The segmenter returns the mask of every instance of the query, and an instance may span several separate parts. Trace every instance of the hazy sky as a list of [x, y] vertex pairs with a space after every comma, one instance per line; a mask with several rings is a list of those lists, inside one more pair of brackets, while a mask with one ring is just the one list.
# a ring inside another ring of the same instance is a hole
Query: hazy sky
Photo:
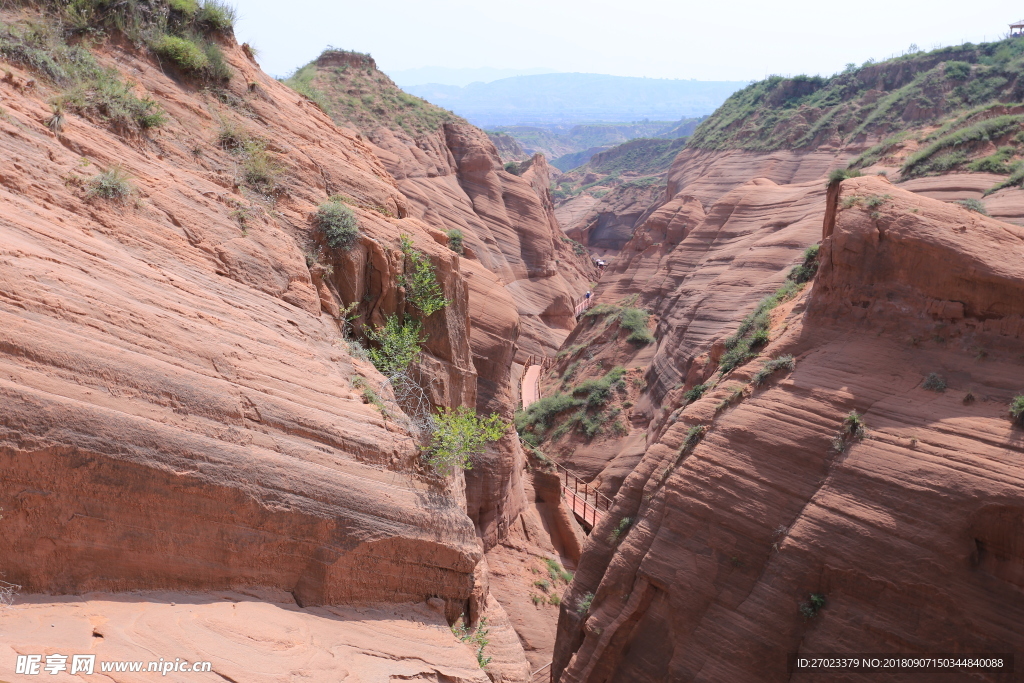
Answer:
[[428, 66], [517, 68], [546, 67], [561, 71], [704, 80], [753, 80], [769, 74], [834, 73], [848, 63], [883, 59], [915, 43], [922, 48], [994, 39], [1006, 33], [1009, 22], [1024, 18], [1024, 3], [1001, 0], [861, 0], [854, 2], [815, 0], [725, 0], [696, 2], [684, 0], [520, 0], [514, 3], [483, 0], [365, 0], [361, 2], [316, 0], [237, 0], [240, 19], [236, 27], [237, 38], [257, 46], [264, 71], [280, 76], [311, 60], [327, 45], [371, 53], [384, 71]]

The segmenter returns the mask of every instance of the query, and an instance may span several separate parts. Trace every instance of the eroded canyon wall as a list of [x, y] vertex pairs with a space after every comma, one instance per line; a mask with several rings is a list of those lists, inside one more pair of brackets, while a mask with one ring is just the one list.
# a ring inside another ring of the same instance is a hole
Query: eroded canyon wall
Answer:
[[[218, 36], [232, 79], [213, 91], [124, 40], [101, 43], [96, 57], [163, 109], [167, 121], [150, 131], [121, 131], [102, 116], [66, 113], [61, 128], [49, 127], [54, 86], [15, 62], [1, 83], [0, 150], [0, 360], [4, 409], [0, 418], [0, 495], [5, 540], [0, 562], [5, 578], [32, 592], [159, 590], [206, 591], [259, 586], [286, 591], [301, 605], [440, 601], [439, 622], [487, 615], [492, 625], [491, 671], [510, 680], [525, 680], [527, 665], [517, 638], [487, 588], [481, 534], [496, 543], [502, 518], [515, 518], [524, 504], [516, 462], [518, 442], [511, 433], [477, 465], [476, 503], [468, 502], [463, 477], [439, 478], [427, 472], [415, 433], [378, 372], [344, 339], [341, 307], [356, 303], [357, 330], [409, 309], [398, 277], [402, 271], [399, 235], [406, 234], [431, 261], [450, 304], [423, 323], [429, 337], [416, 371], [435, 405], [479, 405], [511, 415], [510, 372], [518, 326], [514, 302], [490, 270], [451, 251], [441, 228], [421, 218], [371, 146], [356, 133], [339, 128], [315, 105], [263, 73], [230, 36]], [[317, 205], [340, 194], [358, 218], [361, 234], [351, 249], [330, 249], [314, 227]], [[254, 182], [240, 144], [256, 140], [272, 170]], [[94, 189], [110, 170], [122, 173], [131, 190], [129, 196], [105, 198]], [[408, 675], [443, 676], [442, 662], [424, 661], [400, 668]], [[7, 23], [37, 16], [15, 13], [2, 16]]]
[[[614, 509], [593, 531], [561, 615], [554, 669], [560, 681], [761, 680], [819, 680], [786, 670], [787, 652], [1011, 652], [1022, 644], [1014, 625], [1024, 610], [1019, 584], [1024, 558], [1014, 548], [1024, 514], [1018, 490], [1022, 459], [1020, 431], [1007, 416], [1008, 402], [1024, 383], [1019, 351], [1022, 329], [1020, 253], [1024, 235], [1018, 227], [899, 189], [879, 177], [847, 180], [831, 197], [834, 220], [823, 228], [825, 181], [785, 187], [758, 181], [725, 195], [704, 217], [681, 201], [678, 212], [697, 224], [674, 249], [707, 252], [707, 261], [664, 269], [693, 282], [691, 298], [710, 304], [701, 314], [685, 316], [685, 298], [674, 320], [659, 321], [659, 348], [681, 356], [672, 372], [653, 362], [647, 375], [660, 404], [647, 430], [649, 445], [620, 488]], [[800, 262], [796, 242], [822, 239], [819, 274], [812, 284], [771, 311], [768, 341], [754, 359], [719, 377], [724, 340], [760, 297], [783, 284], [790, 267]], [[701, 228], [719, 212], [742, 220], [742, 194], [759, 197], [762, 222], [747, 233], [756, 240], [740, 254], [749, 260], [729, 276], [737, 257], [716, 259]], [[793, 355], [793, 368], [757, 374], [770, 359]], [[701, 382], [712, 385], [690, 402], [681, 394]], [[741, 282], [749, 293], [746, 307], [733, 297]], [[626, 516], [632, 520], [624, 537], [611, 533]], [[850, 427], [849, 412], [856, 410], [865, 432]], [[769, 257], [788, 241], [788, 259]], [[644, 263], [637, 255], [618, 278]], [[824, 608], [813, 608], [811, 594], [822, 596]], [[579, 602], [592, 595], [588, 611]], [[803, 220], [795, 212], [806, 201]]]

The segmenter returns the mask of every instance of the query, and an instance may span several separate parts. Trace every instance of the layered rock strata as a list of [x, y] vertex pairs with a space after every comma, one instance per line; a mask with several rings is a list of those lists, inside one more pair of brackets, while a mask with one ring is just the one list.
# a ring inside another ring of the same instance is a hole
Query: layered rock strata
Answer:
[[[820, 270], [812, 285], [771, 313], [769, 342], [756, 359], [719, 378], [714, 373], [723, 350], [721, 343], [751, 306], [737, 307], [730, 323], [691, 339], [682, 350], [702, 360], [691, 364], [683, 387], [663, 399], [673, 418], [652, 421], [649, 448], [621, 486], [613, 512], [593, 531], [561, 615], [555, 662], [556, 680], [818, 680], [814, 675], [787, 672], [785, 655], [796, 652], [1012, 652], [1022, 645], [1015, 624], [1024, 614], [1020, 592], [1022, 559], [1012, 540], [1023, 518], [1018, 491], [1022, 459], [1019, 431], [1007, 417], [1007, 404], [1024, 383], [1019, 356], [1023, 272], [1012, 256], [1024, 247], [1020, 228], [899, 189], [880, 178], [847, 179], [830, 197], [820, 254]], [[767, 360], [792, 354], [795, 367], [754, 378]], [[783, 283], [788, 266], [763, 269], [761, 292]], [[715, 385], [690, 404], [680, 400], [681, 389], [711, 380]], [[610, 534], [624, 516], [633, 520], [623, 538]], [[802, 189], [821, 207], [824, 186]], [[663, 346], [679, 334], [662, 323]], [[757, 230], [767, 241], [777, 228], [770, 222]], [[849, 427], [849, 412], [856, 411], [864, 431]], [[932, 680], [954, 680], [956, 676], [937, 673]], [[654, 365], [652, 378], [666, 371]], [[904, 680], [894, 673], [881, 680]]]
[[[415, 431], [382, 378], [343, 335], [342, 307], [356, 303], [357, 330], [411, 310], [401, 284], [400, 234], [408, 235], [433, 264], [449, 305], [423, 322], [428, 338], [415, 372], [433, 405], [481, 405], [510, 416], [510, 372], [518, 323], [513, 302], [491, 271], [449, 249], [442, 228], [421, 218], [372, 148], [356, 133], [339, 128], [315, 105], [264, 74], [230, 38], [220, 40], [233, 77], [216, 97], [125, 43], [111, 41], [96, 53], [103, 63], [130, 73], [138, 94], [153, 97], [167, 114], [167, 123], [149, 133], [119, 134], [103, 120], [68, 114], [58, 135], [48, 128], [50, 87], [15, 65], [0, 86], [4, 111], [0, 121], [0, 350], [2, 413], [0, 417], [0, 500], [5, 538], [0, 570], [27, 592], [71, 593], [146, 589], [204, 591], [256, 586], [285, 590], [301, 605], [440, 601], [447, 620], [487, 616], [494, 632], [491, 671], [507, 680], [526, 680], [527, 661], [500, 605], [488, 594], [481, 535], [492, 545], [525, 504], [517, 473], [518, 443], [511, 434], [478, 463], [470, 501], [461, 475], [444, 480], [426, 470]], [[349, 250], [328, 248], [314, 227], [317, 205], [340, 194], [359, 220], [360, 236]], [[256, 185], [228, 138], [261, 141], [272, 169], [271, 182]], [[105, 198], [95, 190], [99, 176], [115, 168], [127, 178], [129, 196]], [[509, 180], [540, 206], [527, 181]], [[467, 229], [469, 245], [481, 238]]]

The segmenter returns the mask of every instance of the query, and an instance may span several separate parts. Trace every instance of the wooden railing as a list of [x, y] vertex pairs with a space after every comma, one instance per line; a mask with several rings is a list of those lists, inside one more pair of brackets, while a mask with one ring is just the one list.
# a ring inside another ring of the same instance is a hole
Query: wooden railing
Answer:
[[593, 296], [587, 298], [585, 295], [574, 303], [574, 315], [578, 320], [589, 307], [590, 307], [593, 300]]
[[560, 464], [556, 462], [554, 464], [562, 479], [562, 491], [574, 514], [592, 529], [610, 508], [612, 503], [611, 499], [581, 479], [575, 474]]
[[[584, 523], [593, 528], [601, 518], [611, 508], [612, 500], [562, 465], [556, 462], [554, 464], [562, 480], [562, 492], [574, 514]], [[538, 357], [532, 354], [527, 357], [520, 389], [520, 401], [524, 411], [532, 402], [540, 399], [540, 378], [554, 363], [554, 359], [547, 357]], [[526, 392], [527, 386], [532, 389], [530, 400], [527, 399]], [[531, 368], [537, 368], [537, 372], [531, 372]]]

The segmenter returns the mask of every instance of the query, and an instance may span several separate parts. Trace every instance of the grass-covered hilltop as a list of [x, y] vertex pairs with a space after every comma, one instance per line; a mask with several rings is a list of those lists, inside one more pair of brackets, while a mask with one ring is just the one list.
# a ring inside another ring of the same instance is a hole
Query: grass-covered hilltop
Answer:
[[914, 52], [880, 63], [869, 61], [860, 67], [849, 65], [843, 73], [827, 78], [817, 76], [773, 77], [753, 84], [734, 94], [695, 131], [689, 146], [705, 149], [746, 149], [760, 151], [817, 147], [830, 141], [846, 143], [872, 135], [886, 135], [917, 126], [941, 123], [954, 114], [994, 103], [1018, 103], [1024, 100], [1024, 83], [1019, 79], [1024, 68], [1024, 40], [1015, 38], [993, 43], [949, 47], [927, 52]]
[[302, 67], [283, 82], [311, 100], [327, 113], [339, 125], [349, 124], [365, 132], [381, 127], [404, 132], [414, 137], [433, 132], [446, 122], [465, 123], [464, 119], [444, 109], [399, 89], [389, 77], [378, 70], [372, 57], [368, 54], [328, 48], [317, 59]]
[[24, 67], [36, 75], [47, 89], [53, 88], [54, 94], [50, 101], [54, 114], [46, 124], [53, 132], [59, 133], [68, 112], [102, 123], [121, 133], [157, 128], [165, 123], [164, 113], [152, 99], [138, 96], [133, 84], [123, 79], [114, 68], [100, 64], [93, 51], [112, 35], [156, 56], [162, 66], [203, 87], [217, 89], [231, 79], [231, 71], [225, 60], [219, 41], [232, 31], [236, 13], [230, 6], [217, 0], [123, 0], [119, 2], [108, 0], [23, 0], [5, 2], [0, 8], [5, 11], [0, 23], [0, 59]]
[[774, 76], [751, 85], [731, 96], [717, 112], [700, 126], [687, 143], [690, 148], [713, 150], [737, 149], [754, 151], [795, 150], [875, 144], [850, 165], [856, 169], [879, 164], [900, 166], [900, 179], [958, 171], [986, 172], [1008, 175], [1008, 184], [1020, 185], [1024, 138], [1021, 125], [1024, 120], [1024, 39], [1010, 38], [998, 42], [942, 48], [929, 52], [914, 52], [883, 62], [848, 67], [844, 72], [828, 78], [804, 76], [786, 78]]

